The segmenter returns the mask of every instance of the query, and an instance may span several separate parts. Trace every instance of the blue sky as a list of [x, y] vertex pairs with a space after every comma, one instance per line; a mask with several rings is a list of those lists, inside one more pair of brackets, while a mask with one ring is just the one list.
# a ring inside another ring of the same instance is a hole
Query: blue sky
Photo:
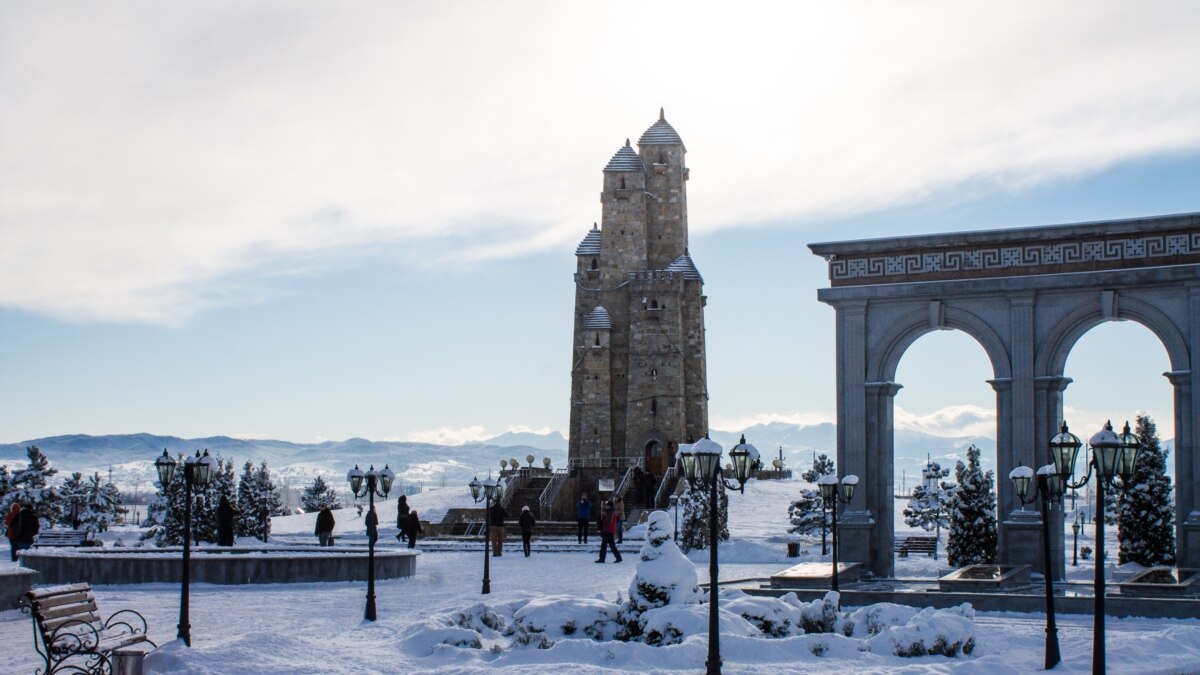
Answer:
[[[77, 4], [0, 3], [0, 443], [66, 433], [228, 434], [305, 441], [351, 437], [458, 442], [521, 428], [567, 431], [574, 247], [599, 216], [600, 169], [627, 137], [637, 138], [662, 107], [688, 146], [691, 253], [706, 280], [711, 419], [716, 428], [735, 429], [760, 421], [819, 422], [833, 419], [833, 311], [814, 299], [826, 272], [807, 242], [1072, 222], [1200, 210], [1200, 49], [1190, 32], [1200, 18], [1195, 4], [1017, 3], [808, 4], [792, 11], [750, 2], [732, 10], [668, 3], [271, 3]], [[1148, 331], [1131, 324], [1105, 324], [1083, 338], [1068, 362], [1067, 414], [1084, 436], [1104, 419], [1149, 410], [1170, 437], [1166, 355]], [[941, 434], [987, 431], [993, 401], [984, 354], [968, 338], [953, 332], [924, 336], [901, 363], [898, 422]], [[647, 38], [637, 26], [669, 24], [679, 29]], [[1135, 384], [1118, 391], [1106, 373]]]

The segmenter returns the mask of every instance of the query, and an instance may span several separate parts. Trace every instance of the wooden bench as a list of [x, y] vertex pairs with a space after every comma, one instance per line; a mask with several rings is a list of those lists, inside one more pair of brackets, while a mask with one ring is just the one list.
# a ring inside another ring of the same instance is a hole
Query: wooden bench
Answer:
[[102, 621], [99, 615], [93, 591], [89, 583], [79, 583], [31, 590], [21, 599], [22, 611], [30, 613], [34, 622], [35, 648], [46, 662], [45, 675], [60, 672], [112, 673], [111, 655], [116, 650], [145, 642], [153, 649], [158, 646], [148, 638], [146, 620], [134, 610], [121, 610]]
[[910, 552], [925, 553], [932, 557], [936, 551], [937, 541], [935, 537], [913, 536], [907, 537], [897, 537], [894, 541], [894, 552], [901, 557], [906, 557]]
[[100, 544], [94, 538], [94, 532], [90, 530], [75, 530], [53, 529], [41, 531], [35, 538], [34, 546], [41, 547], [70, 547], [93, 546]]

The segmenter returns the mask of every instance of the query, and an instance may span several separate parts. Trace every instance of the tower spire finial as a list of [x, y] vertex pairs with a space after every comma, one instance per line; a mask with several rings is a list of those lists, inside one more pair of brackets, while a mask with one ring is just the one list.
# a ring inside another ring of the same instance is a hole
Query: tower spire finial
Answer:
[[625, 145], [627, 147], [631, 147], [630, 139], [627, 137]]
[[665, 121], [665, 111], [663, 107], [660, 107], [660, 116], [659, 121]]

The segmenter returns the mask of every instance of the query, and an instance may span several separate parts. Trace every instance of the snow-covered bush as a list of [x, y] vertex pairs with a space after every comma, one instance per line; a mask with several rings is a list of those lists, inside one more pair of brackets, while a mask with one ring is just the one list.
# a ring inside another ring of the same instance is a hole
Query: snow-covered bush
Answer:
[[[864, 642], [871, 652], [879, 654], [893, 654], [904, 657], [913, 657], [933, 654], [953, 657], [962, 654], [970, 654], [974, 648], [974, 611], [968, 603], [958, 607], [940, 610], [930, 607], [915, 612], [905, 623], [884, 628]], [[882, 616], [889, 620], [897, 618], [896, 609], [886, 611]]]
[[695, 566], [680, 550], [672, 538], [672, 523], [665, 512], [656, 511], [650, 514], [647, 525], [647, 539], [640, 552], [636, 573], [630, 583], [627, 615], [630, 620], [637, 620], [642, 613], [651, 609], [673, 604], [697, 604], [701, 602], [701, 594], [697, 583]]
[[578, 598], [567, 596], [547, 596], [532, 600], [516, 611], [513, 616], [513, 622], [508, 631], [519, 644], [533, 644], [544, 647], [553, 644], [552, 640], [584, 637], [603, 641], [612, 640], [619, 631], [620, 605], [599, 599]]
[[[642, 631], [640, 640], [652, 646], [661, 646], [677, 644], [694, 635], [707, 635], [710, 610], [707, 605], [670, 605], [646, 611], [641, 618]], [[718, 618], [721, 633], [742, 636], [758, 636], [762, 634], [749, 621], [720, 607]]]

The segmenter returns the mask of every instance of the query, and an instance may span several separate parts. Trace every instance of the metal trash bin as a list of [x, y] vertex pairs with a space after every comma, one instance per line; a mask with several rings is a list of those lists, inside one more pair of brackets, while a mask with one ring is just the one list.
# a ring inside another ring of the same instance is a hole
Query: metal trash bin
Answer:
[[141, 650], [117, 650], [112, 653], [112, 675], [143, 675], [144, 661], [146, 652]]
[[800, 547], [799, 542], [787, 542], [787, 557], [792, 558], [799, 557], [800, 553], [799, 547]]

